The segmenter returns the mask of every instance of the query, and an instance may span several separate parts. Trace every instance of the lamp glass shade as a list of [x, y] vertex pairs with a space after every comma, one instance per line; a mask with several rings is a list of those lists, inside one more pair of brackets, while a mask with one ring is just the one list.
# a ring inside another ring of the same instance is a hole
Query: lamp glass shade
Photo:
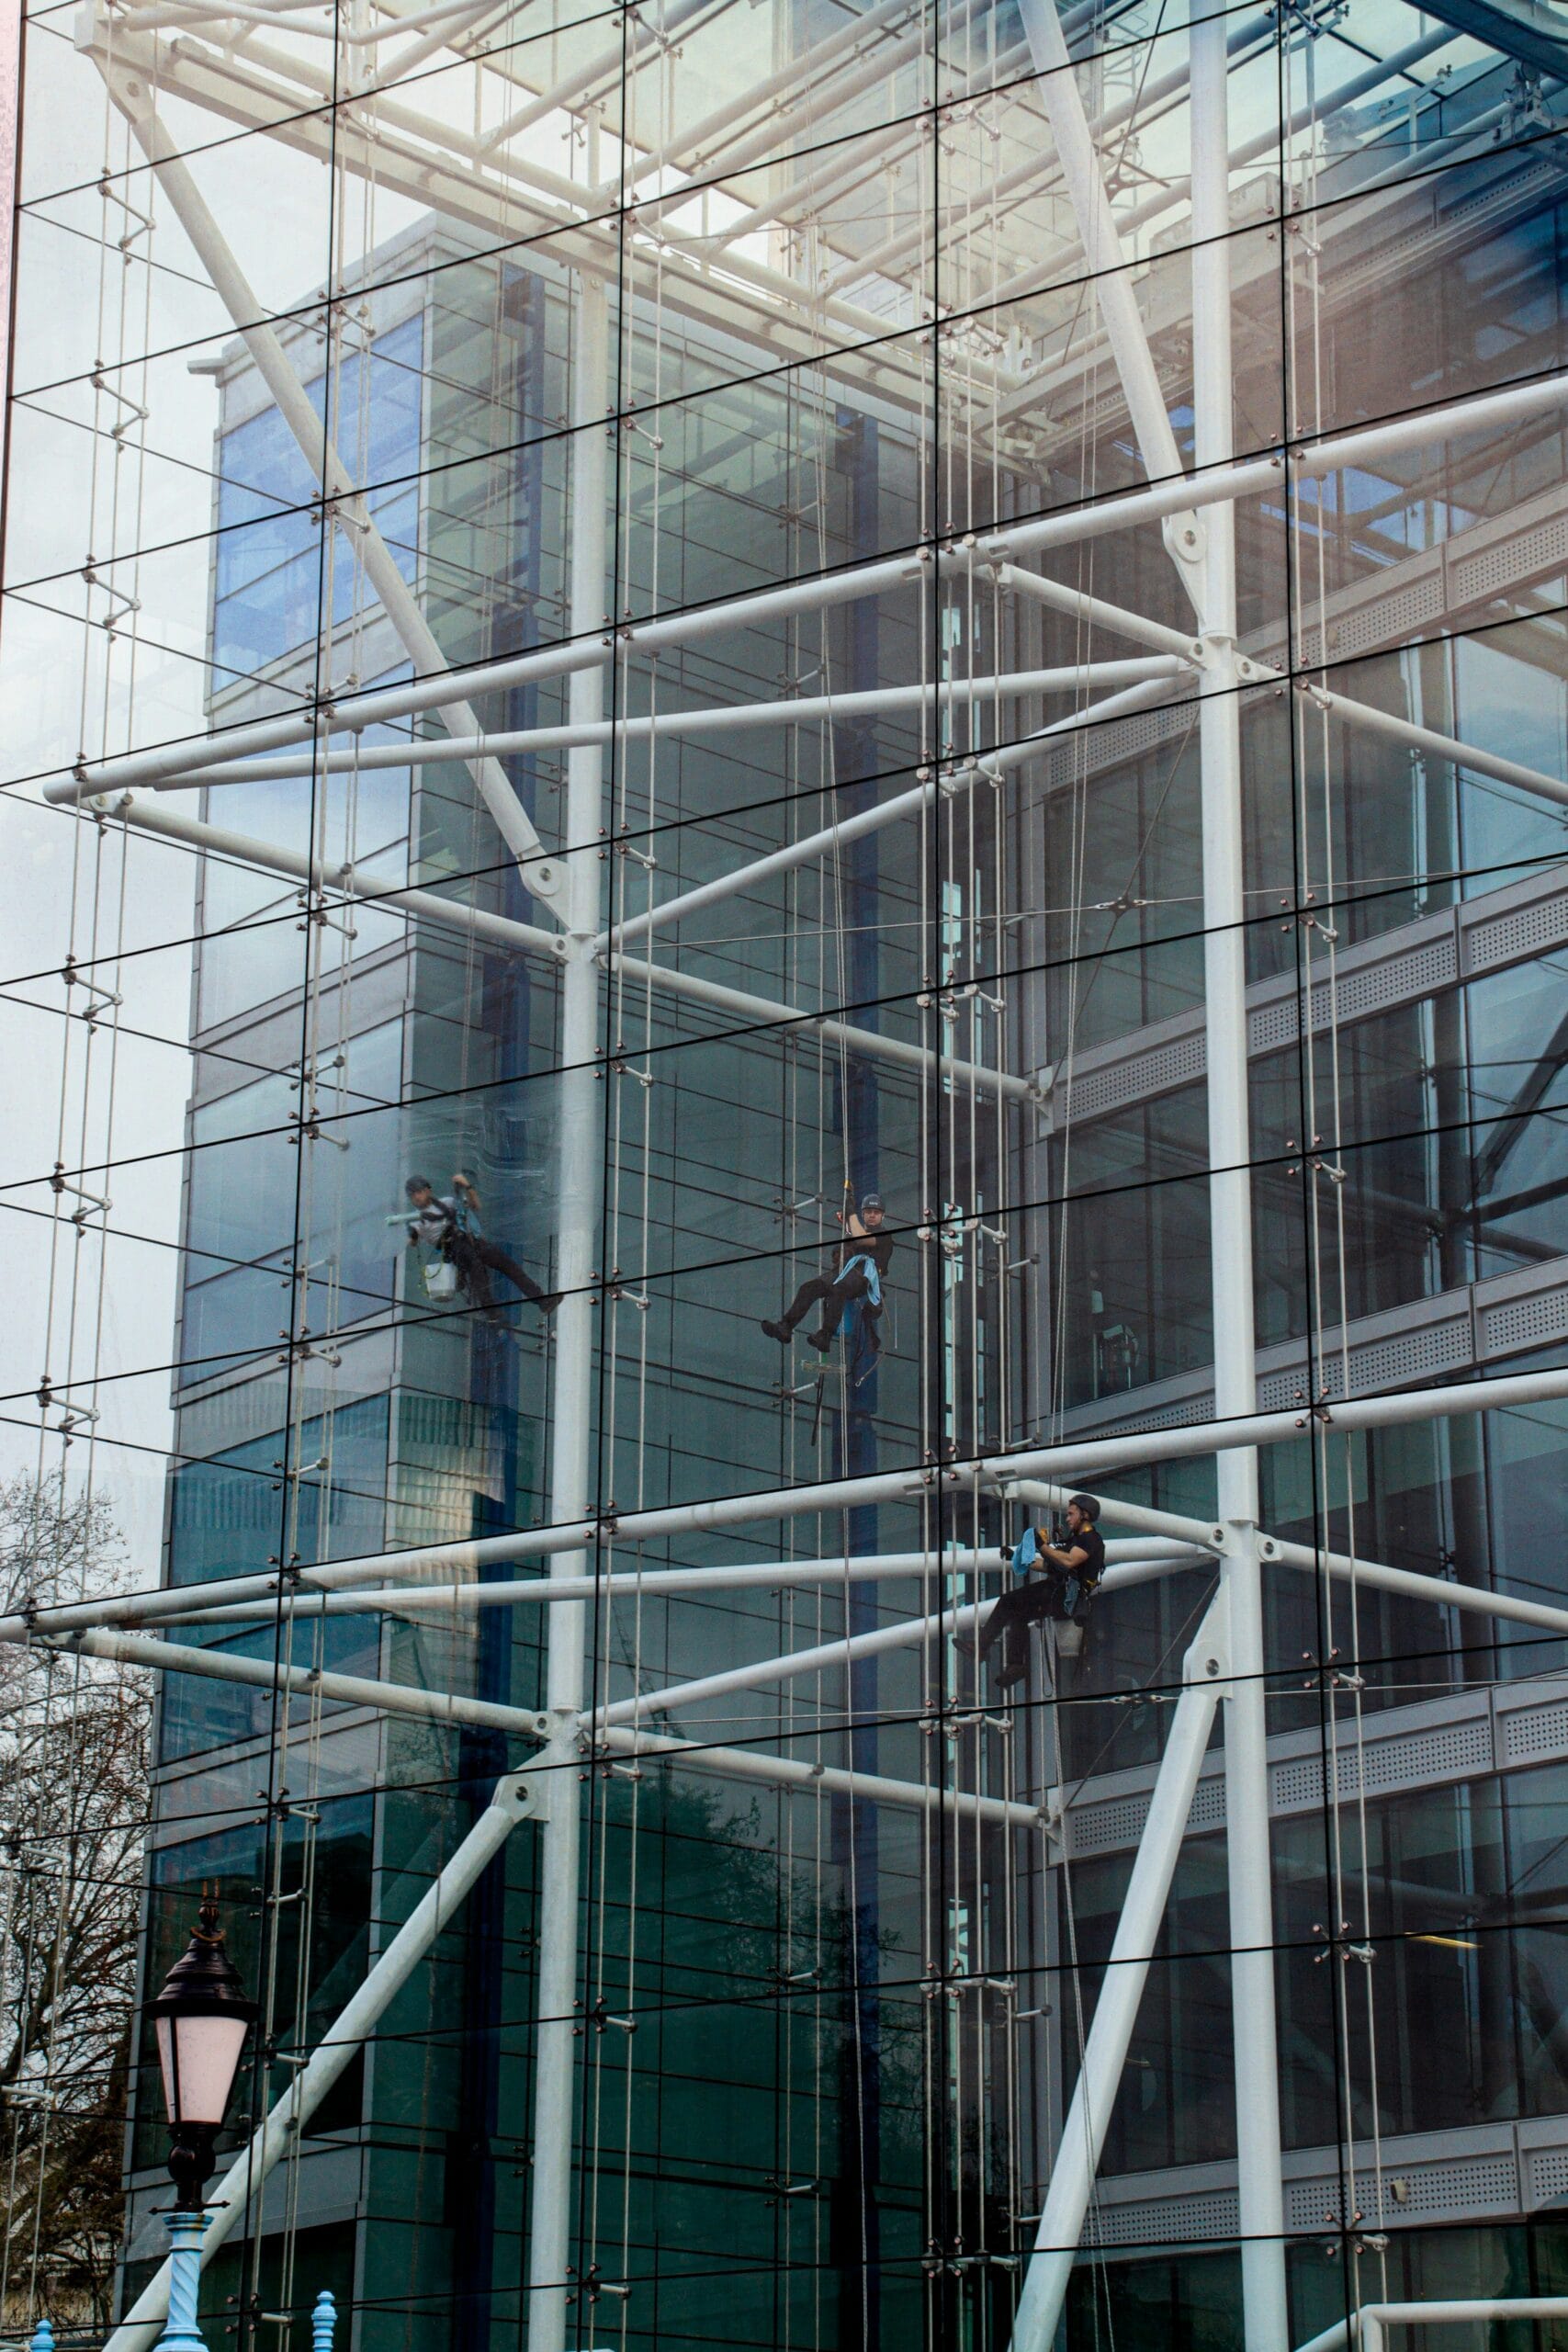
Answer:
[[250, 2020], [248, 2012], [205, 2013], [187, 2011], [156, 2016], [155, 2026], [169, 2124], [218, 2127], [222, 2123]]

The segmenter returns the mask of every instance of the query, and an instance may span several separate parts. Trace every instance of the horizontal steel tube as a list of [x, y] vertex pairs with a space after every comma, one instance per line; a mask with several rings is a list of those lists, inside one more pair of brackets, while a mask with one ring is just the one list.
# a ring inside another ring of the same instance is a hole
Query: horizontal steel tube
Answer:
[[[1145, 658], [1091, 662], [1035, 671], [814, 696], [682, 709], [461, 737], [420, 738], [399, 743], [344, 747], [206, 767], [188, 778], [164, 779], [156, 788], [164, 790], [279, 779], [315, 773], [354, 773], [464, 761], [479, 755], [513, 756], [547, 751], [822, 722], [847, 721], [868, 715], [941, 709], [998, 698], [1043, 695], [1179, 674], [1179, 665]], [[1194, 649], [1189, 639], [1165, 645], [1177, 633], [1128, 618], [1127, 634], [1142, 633], [1165, 652], [1190, 662]]]
[[1365, 2304], [1348, 2320], [1342, 2319], [1298, 2348], [1300, 2352], [1342, 2352], [1348, 2335], [1359, 2332], [1359, 2323], [1370, 2320], [1377, 2326], [1483, 2324], [1495, 2320], [1568, 2317], [1568, 2297], [1525, 2297], [1452, 2300], [1417, 2302]]
[[607, 952], [605, 959], [613, 971], [763, 1028], [814, 1028], [830, 1044], [894, 1066], [927, 1072], [943, 1083], [998, 1095], [1019, 1103], [1038, 1103], [1041, 1096], [1031, 1081], [1014, 1074], [935, 1052], [914, 1042], [844, 1022], [832, 1015], [802, 1011], [669, 966], [657, 965], [615, 952]]
[[[990, 564], [1122, 530], [1179, 511], [1280, 489], [1286, 474], [1307, 480], [1410, 448], [1432, 447], [1457, 435], [1498, 428], [1568, 401], [1568, 374], [1560, 374], [1319, 441], [1292, 444], [1287, 457], [1277, 452], [1077, 506], [988, 535], [979, 542], [978, 560]], [[300, 713], [99, 763], [84, 763], [75, 779], [45, 786], [45, 798], [66, 803], [302, 740], [310, 735], [367, 727], [441, 706], [459, 686], [465, 695], [483, 694], [592, 665], [612, 657], [615, 639], [595, 636], [355, 696], [318, 714]], [[629, 650], [657, 651], [787, 615], [818, 610], [915, 584], [939, 569], [964, 568], [965, 559], [950, 547], [936, 556], [900, 556], [623, 628], [620, 639]]]
[[[302, 1698], [319, 1697], [335, 1703], [371, 1707], [379, 1711], [439, 1723], [449, 1722], [501, 1730], [536, 1739], [548, 1736], [548, 1721], [535, 1712], [387, 1681], [308, 1668], [268, 1659], [251, 1659], [193, 1645], [166, 1642], [136, 1633], [85, 1629], [59, 1635], [37, 1633], [32, 1637], [50, 1646], [164, 1672], [175, 1672], [260, 1689], [282, 1688]], [[0, 1633], [0, 1640], [21, 1641], [28, 1637]]]
[[[622, 1570], [595, 1577], [514, 1579], [425, 1586], [390, 1586], [329, 1593], [300, 1589], [289, 1606], [296, 1620], [379, 1611], [408, 1615], [571, 1600], [601, 1601], [607, 1606], [645, 1597], [701, 1599], [708, 1593], [806, 1588], [825, 1583], [880, 1581], [931, 1574], [970, 1574], [998, 1569], [1006, 1556], [996, 1549], [863, 1555], [844, 1560], [796, 1560], [682, 1569]], [[1107, 1542], [1108, 1583], [1133, 1582], [1213, 1558], [1208, 1550], [1185, 1542], [1141, 1537]], [[160, 1621], [185, 1626], [269, 1623], [276, 1613], [276, 1599], [208, 1607], [199, 1587], [184, 1589], [192, 1605]]]
[[[1023, 1450], [932, 1469], [913, 1465], [867, 1477], [831, 1480], [617, 1515], [614, 1521], [574, 1522], [444, 1545], [368, 1556], [298, 1570], [300, 1588], [339, 1591], [395, 1577], [458, 1570], [472, 1574], [491, 1563], [550, 1556], [610, 1539], [619, 1545], [877, 1503], [925, 1504], [962, 1491], [1008, 1494], [1028, 1479], [1086, 1483], [1122, 1471], [1236, 1448], [1296, 1441], [1316, 1423], [1343, 1433], [1568, 1398], [1568, 1367], [1354, 1399], [1309, 1412], [1284, 1411]], [[187, 1605], [187, 1592], [158, 1589], [0, 1618], [0, 1640], [20, 1640], [29, 1630], [63, 1631], [81, 1626], [135, 1623]], [[215, 1580], [203, 1590], [207, 1604], [265, 1598], [279, 1589], [273, 1574]], [[1176, 1520], [1173, 1530], [1202, 1527], [1201, 1521]], [[1141, 1508], [1108, 1503], [1105, 1515]]]
[[1021, 1804], [942, 1786], [926, 1787], [917, 1783], [741, 1749], [725, 1748], [614, 1724], [597, 1733], [598, 1748], [624, 1755], [648, 1756], [729, 1779], [739, 1778], [806, 1793], [822, 1792], [949, 1818], [955, 1815], [998, 1826], [1043, 1833], [1046, 1826], [1041, 1811]]

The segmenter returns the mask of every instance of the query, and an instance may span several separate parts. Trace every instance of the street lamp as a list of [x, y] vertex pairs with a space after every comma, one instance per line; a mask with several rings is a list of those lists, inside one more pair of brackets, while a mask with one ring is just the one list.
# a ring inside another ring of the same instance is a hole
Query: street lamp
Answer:
[[170, 1972], [158, 1996], [146, 2006], [155, 2026], [171, 2143], [168, 2169], [175, 2188], [175, 2209], [169, 2218], [171, 2249], [168, 2318], [159, 2352], [206, 2352], [197, 2323], [201, 2249], [207, 2220], [202, 2195], [213, 2168], [215, 2137], [223, 2121], [247, 2030], [256, 2013], [227, 1953], [215, 1902], [204, 1898], [188, 1949]]

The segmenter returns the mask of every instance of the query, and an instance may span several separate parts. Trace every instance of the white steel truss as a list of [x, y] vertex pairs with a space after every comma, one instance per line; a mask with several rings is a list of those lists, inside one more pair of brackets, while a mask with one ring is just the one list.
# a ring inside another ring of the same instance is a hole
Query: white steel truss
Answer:
[[[778, 263], [802, 217], [899, 152], [898, 125], [759, 196], [750, 168], [785, 155], [810, 94], [792, 68], [758, 80], [678, 140], [607, 156], [601, 100], [625, 65], [620, 46], [535, 87], [525, 58], [485, 54], [479, 6], [367, 10], [344, 36], [360, 79], [327, 128], [322, 103], [337, 88], [307, 36], [319, 28], [240, 0], [82, 8], [78, 44], [98, 67], [299, 448], [315, 463], [333, 526], [349, 538], [413, 667], [408, 684], [79, 762], [44, 794], [50, 802], [543, 959], [560, 972], [558, 1196], [563, 1205], [548, 1526], [482, 1541], [0, 1620], [0, 1636], [513, 1733], [540, 1745], [494, 1798], [222, 2184], [205, 2251], [211, 2253], [502, 1843], [523, 1821], [541, 1836], [540, 1954], [529, 2251], [531, 2352], [563, 2352], [568, 2315], [581, 1781], [585, 1759], [644, 1753], [775, 1786], [832, 1785], [870, 1803], [930, 1806], [930, 1791], [778, 1753], [654, 1735], [639, 1720], [903, 1645], [937, 1642], [985, 1614], [960, 1609], [592, 1704], [584, 1689], [586, 1603], [621, 1587], [650, 1594], [875, 1578], [916, 1565], [974, 1568], [974, 1551], [801, 1560], [641, 1574], [609, 1568], [616, 1547], [957, 1493], [1055, 1501], [1068, 1483], [1190, 1458], [1218, 1464], [1215, 1524], [1108, 1503], [1131, 1532], [1106, 1580], [1130, 1582], [1212, 1562], [1219, 1589], [1186, 1656], [1163, 1761], [1014, 2322], [1014, 2352], [1046, 2352], [1055, 2334], [1113, 2102], [1215, 1713], [1223, 1719], [1247, 2352], [1287, 2352], [1261, 1621], [1262, 1577], [1277, 1569], [1357, 1579], [1367, 1586], [1559, 1634], [1568, 1611], [1276, 1539], [1259, 1524], [1258, 1452], [1325, 1426], [1344, 1433], [1568, 1397], [1568, 1371], [1258, 1412], [1254, 1344], [1243, 882], [1241, 722], [1270, 690], [1307, 695], [1325, 715], [1556, 804], [1568, 804], [1568, 780], [1373, 707], [1323, 683], [1321, 663], [1294, 675], [1242, 652], [1235, 599], [1236, 507], [1467, 436], [1498, 434], [1568, 405], [1567, 373], [1331, 435], [1238, 453], [1233, 435], [1232, 177], [1257, 142], [1232, 146], [1229, 77], [1271, 21], [1193, 17], [1189, 58], [1145, 93], [1151, 109], [1184, 95], [1190, 107], [1191, 172], [1148, 200], [1190, 210], [1194, 465], [1183, 463], [1124, 237], [1106, 189], [1103, 144], [1123, 117], [1089, 116], [1055, 0], [1024, 0], [1031, 106], [1049, 123], [1055, 154], [1000, 178], [988, 199], [999, 228], [1008, 198], [1046, 175], [1068, 200], [1052, 254], [976, 303], [976, 319], [1085, 266], [1145, 475], [1143, 487], [682, 612], [618, 621], [604, 612], [606, 464], [616, 428], [608, 289], [626, 251], [657, 252], [673, 302], [694, 321], [739, 317], [772, 349], [819, 358], [829, 328], [845, 348], [881, 346], [880, 388], [895, 404], [924, 397], [920, 336], [890, 337], [875, 286], [912, 294], [919, 243], [896, 233], [863, 252], [840, 235], [814, 284]], [[743, 1024], [811, 1025], [837, 1045], [1037, 1118], [1040, 1082], [849, 1018], [861, 1008], [774, 1001], [652, 959], [649, 941], [860, 834], [918, 824], [938, 805], [983, 787], [1005, 794], [1049, 749], [1128, 714], [1190, 699], [1200, 729], [1215, 1405], [1211, 1421], [660, 1509], [595, 1516], [591, 1474], [604, 1087], [597, 1084], [602, 982], [613, 973]], [[559, 642], [451, 667], [159, 111], [166, 99], [337, 161], [491, 237], [544, 236], [571, 279], [574, 345], [567, 626]], [[609, 922], [602, 855], [604, 753], [629, 743], [905, 712], [925, 752], [909, 785], [790, 845]], [[954, 684], [625, 715], [631, 666], [764, 622], [914, 591], [926, 606], [976, 582], [1146, 649], [1138, 658], [998, 674]], [[136, 794], [457, 759], [496, 824], [549, 929], [227, 831]], [[148, 1628], [246, 1623], [297, 1594], [300, 1614], [546, 1603], [547, 1702], [539, 1712], [233, 1657], [159, 1640]], [[1156, 525], [1193, 610], [1193, 635], [1032, 568], [1052, 553]], [[918, 38], [909, 0], [884, 0], [822, 44], [813, 70], [831, 67], [838, 98], [886, 75]], [[475, 58], [508, 87], [500, 124], [461, 131], [423, 104], [417, 69], [427, 57]], [[523, 752], [567, 753], [564, 832], [544, 842], [501, 765]], [[1093, 338], [1055, 371], [993, 360], [1004, 421], [1089, 380]], [[486, 733], [478, 697], [553, 678], [567, 682], [564, 724]], [[1359, 2333], [1381, 2352], [1382, 2329], [1408, 2320], [1562, 2312], [1561, 2303], [1364, 2307]], [[1040, 1810], [961, 1792], [942, 1793], [999, 1833], [1043, 1838]], [[1426, 29], [1346, 87], [1359, 97], [1402, 76], [1454, 38]], [[940, 718], [987, 704], [1010, 732], [983, 751], [940, 746]], [[111, 2340], [113, 2352], [150, 2352], [166, 2302], [166, 2274], [153, 2281]], [[432, 713], [446, 731], [409, 746], [335, 748], [331, 740]], [[580, 131], [581, 175], [540, 161], [537, 125], [561, 115]], [[677, 26], [719, 12], [697, 0], [671, 9], [659, 36], [633, 11], [631, 62]], [[547, 1563], [537, 1580], [471, 1581], [500, 1562]], [[1030, 724], [1028, 706], [1067, 694], [1075, 707], [1051, 724]], [[689, 216], [710, 198], [721, 235], [699, 234]]]

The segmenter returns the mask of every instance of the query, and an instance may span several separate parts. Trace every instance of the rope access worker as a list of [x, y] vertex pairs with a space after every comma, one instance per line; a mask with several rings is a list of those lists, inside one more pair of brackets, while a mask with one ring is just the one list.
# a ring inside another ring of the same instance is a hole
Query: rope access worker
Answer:
[[1085, 1623], [1105, 1565], [1105, 1544], [1097, 1526], [1100, 1507], [1097, 1498], [1081, 1493], [1069, 1499], [1065, 1532], [1050, 1542], [1044, 1531], [1030, 1527], [1014, 1551], [1012, 1565], [1018, 1580], [992, 1609], [977, 1645], [964, 1641], [959, 1645], [983, 1659], [999, 1637], [1002, 1644], [1002, 1664], [996, 1681], [1004, 1690], [1026, 1679], [1029, 1668], [1029, 1628], [1046, 1619], [1080, 1626]]
[[782, 1319], [763, 1319], [761, 1328], [766, 1335], [786, 1346], [811, 1306], [819, 1302], [823, 1309], [819, 1327], [807, 1335], [809, 1344], [825, 1353], [830, 1346], [847, 1306], [861, 1301], [869, 1347], [874, 1354], [881, 1349], [876, 1329], [883, 1310], [881, 1286], [893, 1254], [893, 1237], [883, 1230], [886, 1210], [881, 1195], [868, 1192], [862, 1199], [859, 1210], [839, 1215], [846, 1234], [837, 1249], [837, 1267], [831, 1275], [819, 1274], [803, 1283]]
[[410, 1205], [409, 1247], [430, 1246], [453, 1265], [459, 1283], [473, 1303], [493, 1321], [500, 1321], [490, 1277], [492, 1271], [502, 1273], [547, 1317], [558, 1304], [560, 1294], [545, 1292], [517, 1261], [484, 1236], [479, 1221], [480, 1200], [471, 1178], [460, 1170], [453, 1173], [454, 1194], [437, 1197], [427, 1177], [413, 1174], [406, 1181], [405, 1191]]

